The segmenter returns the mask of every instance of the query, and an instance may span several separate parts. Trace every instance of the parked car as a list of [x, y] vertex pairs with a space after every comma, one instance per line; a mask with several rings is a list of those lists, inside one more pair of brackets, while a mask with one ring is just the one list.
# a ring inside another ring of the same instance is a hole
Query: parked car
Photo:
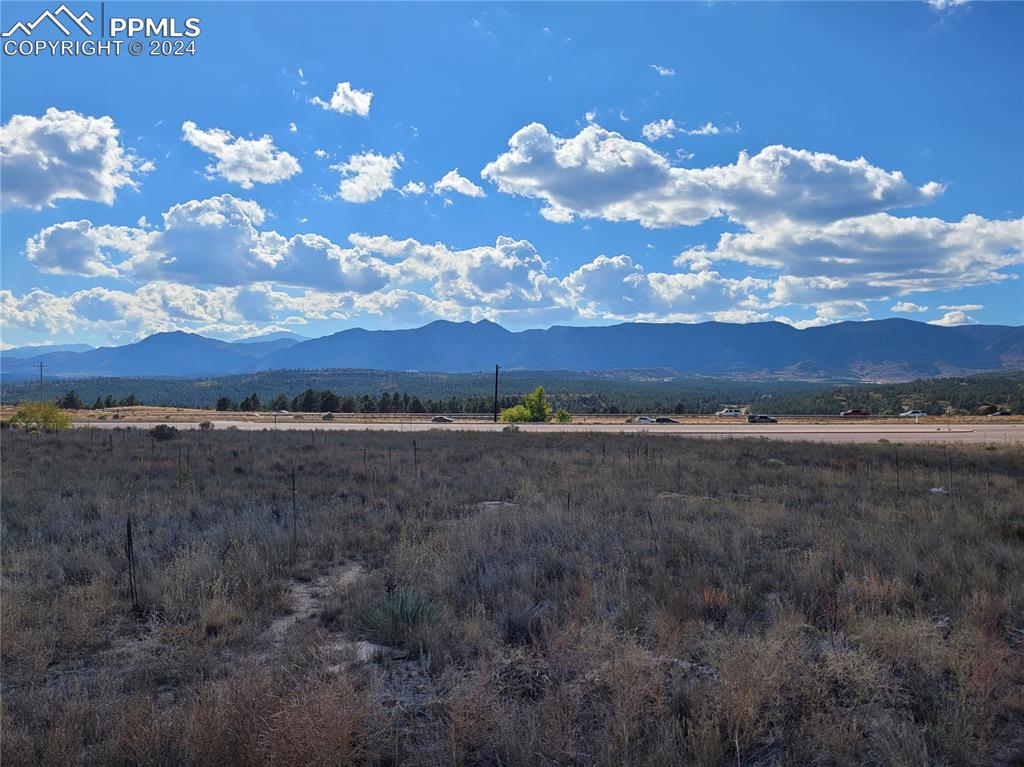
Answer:
[[724, 408], [724, 409], [715, 413], [716, 416], [721, 417], [727, 416], [730, 417], [741, 417], [742, 413], [740, 410], [732, 408]]
[[840, 417], [868, 417], [872, 414], [868, 411], [860, 409], [852, 409], [840, 412]]
[[662, 424], [677, 424], [680, 422], [672, 418], [663, 416], [655, 418], [655, 423]]
[[634, 419], [634, 423], [639, 424], [653, 424], [656, 422], [653, 418], [646, 416], [640, 416]]
[[914, 418], [925, 417], [928, 415], [925, 411], [915, 409], [913, 410], [909, 410], [900, 414], [900, 417], [910, 417]]
[[1012, 414], [1000, 411], [996, 411], [988, 415], [988, 417], [1007, 416], [1011, 415]]
[[431, 423], [453, 423], [454, 419], [446, 416], [440, 415], [435, 415], [430, 420]]
[[749, 415], [747, 418], [748, 423], [778, 423], [778, 419], [767, 415], [755, 414], [757, 415]]

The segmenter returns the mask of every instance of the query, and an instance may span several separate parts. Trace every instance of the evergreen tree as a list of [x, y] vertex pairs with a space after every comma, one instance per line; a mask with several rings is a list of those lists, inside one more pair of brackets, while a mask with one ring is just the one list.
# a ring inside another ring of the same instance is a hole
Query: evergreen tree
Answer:
[[60, 400], [59, 405], [61, 408], [74, 410], [81, 409], [84, 407], [81, 400], [73, 388], [66, 393], [64, 397]]
[[320, 402], [320, 410], [323, 412], [336, 412], [340, 411], [340, 400], [338, 396], [331, 391], [326, 390], [322, 392]]

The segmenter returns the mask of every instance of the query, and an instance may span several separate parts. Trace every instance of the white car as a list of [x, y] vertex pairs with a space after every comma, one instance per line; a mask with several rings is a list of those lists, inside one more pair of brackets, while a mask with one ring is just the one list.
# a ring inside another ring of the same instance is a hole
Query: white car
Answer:
[[646, 416], [639, 416], [633, 421], [637, 424], [653, 424], [656, 422], [653, 418]]
[[716, 416], [721, 417], [741, 417], [742, 413], [740, 410], [731, 408], [726, 408], [722, 410], [715, 413]]
[[924, 411], [915, 409], [916, 410], [909, 410], [900, 414], [900, 417], [911, 417], [916, 418], [923, 417], [927, 417], [928, 414]]

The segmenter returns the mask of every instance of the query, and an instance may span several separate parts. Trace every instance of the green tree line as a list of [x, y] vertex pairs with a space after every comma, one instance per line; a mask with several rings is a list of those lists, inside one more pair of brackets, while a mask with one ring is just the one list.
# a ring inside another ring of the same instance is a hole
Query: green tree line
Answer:
[[[512, 371], [501, 383], [500, 410], [516, 407], [543, 381], [546, 401], [554, 409], [580, 414], [628, 414], [649, 413], [710, 414], [727, 404], [750, 407], [755, 412], [779, 414], [835, 414], [847, 409], [863, 409], [879, 415], [894, 414], [915, 407], [937, 416], [951, 410], [955, 413], [1024, 412], [1024, 373], [941, 378], [894, 384], [826, 384], [807, 382], [714, 380], [710, 379], [651, 380], [624, 380], [543, 372]], [[290, 373], [285, 380], [260, 378], [261, 386], [239, 391], [239, 382], [232, 377], [212, 379], [86, 379], [63, 383], [73, 385], [53, 400], [64, 409], [127, 407], [140, 404], [210, 408], [224, 410], [365, 413], [491, 413], [493, 377], [468, 374], [445, 376], [434, 374], [382, 374], [374, 371], [350, 372], [337, 386], [307, 387], [291, 391], [284, 387], [268, 390], [266, 385], [302, 381]], [[37, 399], [33, 385], [3, 384], [3, 400], [10, 404]], [[391, 387], [398, 383], [409, 385], [400, 391]], [[323, 381], [323, 375], [305, 379]], [[373, 385], [387, 387], [373, 392]]]

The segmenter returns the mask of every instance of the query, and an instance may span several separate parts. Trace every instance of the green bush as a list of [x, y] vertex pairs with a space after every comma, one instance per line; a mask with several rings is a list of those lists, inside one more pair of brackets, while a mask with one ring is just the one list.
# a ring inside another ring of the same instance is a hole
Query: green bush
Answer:
[[501, 420], [508, 423], [523, 422], [546, 422], [551, 418], [552, 408], [546, 400], [544, 389], [539, 385], [532, 393], [525, 395], [523, 403], [503, 410], [501, 414]]
[[70, 416], [53, 403], [28, 402], [22, 405], [10, 420], [11, 427], [48, 432], [53, 432], [70, 427], [72, 422]]
[[524, 405], [516, 405], [502, 411], [500, 415], [500, 421], [507, 423], [512, 423], [529, 422], [533, 420], [532, 415], [528, 408]]
[[563, 409], [559, 409], [556, 414], [556, 421], [559, 423], [571, 423], [572, 419], [571, 414], [567, 410]]

